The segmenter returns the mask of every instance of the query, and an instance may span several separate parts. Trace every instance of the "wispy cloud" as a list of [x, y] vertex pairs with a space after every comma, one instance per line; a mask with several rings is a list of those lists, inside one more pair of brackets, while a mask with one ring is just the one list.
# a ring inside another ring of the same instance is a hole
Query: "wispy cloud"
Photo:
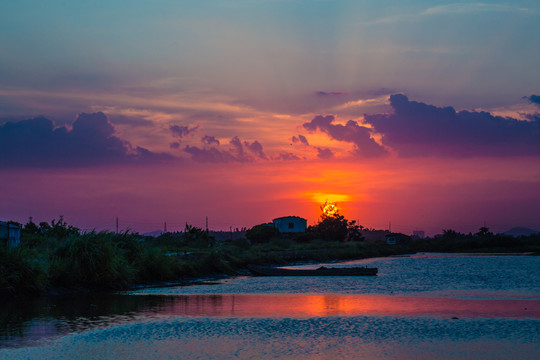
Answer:
[[536, 14], [538, 13], [536, 9], [518, 7], [514, 5], [508, 4], [471, 3], [455, 3], [453, 4], [442, 5], [429, 8], [419, 15], [424, 16], [454, 14], [467, 14], [485, 12], [517, 12], [525, 14]]
[[234, 99], [209, 93], [187, 92], [166, 95], [160, 94], [132, 94], [128, 91], [118, 93], [75, 91], [47, 91], [0, 88], [0, 96], [25, 98], [37, 101], [47, 101], [54, 100], [61, 101], [66, 105], [75, 100], [87, 103], [93, 103], [95, 108], [100, 107], [110, 113], [143, 115], [148, 118], [157, 115], [156, 110], [166, 110], [170, 111], [189, 110], [210, 111], [242, 114], [258, 112], [254, 109], [246, 105], [234, 104]]
[[191, 128], [187, 126], [173, 125], [172, 124], [169, 128], [172, 134], [176, 137], [181, 139], [182, 138], [193, 133], [198, 130], [199, 126], [195, 126]]
[[382, 17], [363, 22], [364, 25], [380, 25], [404, 22], [411, 22], [419, 19], [433, 16], [456, 15], [465, 15], [489, 12], [493, 13], [495, 12], [516, 13], [534, 16], [540, 14], [539, 8], [521, 7], [511, 4], [470, 3], [452, 3], [454, 4], [449, 4], [430, 7], [422, 11], [414, 13], [404, 13]]
[[386, 104], [388, 103], [389, 95], [381, 95], [381, 96], [373, 98], [368, 98], [349, 101], [343, 104], [333, 107], [332, 110], [335, 111], [343, 110], [351, 108], [369, 105], [381, 105]]

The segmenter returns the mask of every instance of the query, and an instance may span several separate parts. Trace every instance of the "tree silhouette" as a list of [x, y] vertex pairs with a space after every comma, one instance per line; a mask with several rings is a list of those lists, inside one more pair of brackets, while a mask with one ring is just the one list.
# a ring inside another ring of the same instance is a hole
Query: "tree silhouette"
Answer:
[[186, 243], [191, 244], [197, 246], [206, 246], [210, 247], [214, 245], [214, 238], [209, 235], [208, 231], [202, 229], [191, 225], [186, 223], [184, 234], [185, 239]]
[[479, 230], [475, 235], [482, 237], [489, 236], [493, 235], [493, 233], [489, 232], [489, 228], [484, 226], [479, 229]]
[[251, 229], [246, 231], [246, 238], [253, 243], [265, 243], [270, 241], [271, 239], [279, 234], [278, 230], [272, 225], [266, 224], [254, 225]]

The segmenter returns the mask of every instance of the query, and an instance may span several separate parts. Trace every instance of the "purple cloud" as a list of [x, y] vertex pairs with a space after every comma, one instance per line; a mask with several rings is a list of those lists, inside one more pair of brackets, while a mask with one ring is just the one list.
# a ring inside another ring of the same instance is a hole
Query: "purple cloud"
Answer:
[[244, 144], [249, 151], [250, 151], [258, 157], [262, 159], [267, 160], [268, 159], [265, 153], [264, 153], [262, 145], [256, 140], [251, 143], [245, 141]]
[[299, 134], [298, 137], [294, 136], [292, 138], [292, 142], [295, 143], [301, 143], [306, 146], [310, 146], [309, 145], [307, 138], [304, 136]]
[[530, 102], [535, 104], [536, 105], [540, 107], [540, 96], [538, 95], [532, 94], [531, 96], [527, 97], [526, 97]]
[[198, 125], [192, 128], [190, 128], [186, 126], [173, 125], [169, 127], [174, 137], [182, 138], [194, 132], [198, 129]]
[[[229, 141], [230, 147], [228, 150], [221, 150], [216, 147], [212, 146], [208, 148], [200, 148], [193, 146], [186, 146], [183, 150], [192, 156], [192, 159], [198, 162], [215, 162], [213, 163], [222, 162], [245, 162], [254, 161], [254, 158], [247, 153], [246, 149], [258, 157], [266, 160], [267, 156], [264, 154], [262, 145], [256, 140], [251, 143], [245, 141], [243, 142], [236, 136]], [[208, 145], [209, 139], [206, 139]]]
[[189, 154], [190, 154], [193, 160], [199, 162], [203, 162], [220, 163], [224, 162], [237, 161], [228, 151], [221, 151], [214, 147], [207, 149], [203, 149], [193, 146], [186, 145], [183, 150]]
[[349, 120], [346, 125], [337, 124], [333, 124], [334, 118], [332, 115], [324, 116], [318, 115], [309, 122], [304, 123], [303, 127], [307, 130], [312, 132], [318, 130], [324, 132], [333, 139], [346, 142], [353, 143], [355, 147], [355, 152], [359, 155], [369, 157], [379, 156], [387, 153], [385, 149], [374, 141], [371, 137], [371, 132], [368, 128], [361, 126], [355, 121]]
[[220, 143], [218, 139], [217, 139], [213, 136], [205, 135], [201, 140], [204, 144], [209, 145], [215, 144], [216, 145], [220, 145]]
[[529, 121], [521, 121], [516, 119], [494, 116], [487, 112], [463, 111], [457, 112], [451, 107], [437, 107], [419, 102], [409, 101], [405, 95], [397, 94], [390, 97], [390, 103], [394, 111], [388, 114], [365, 115], [366, 121], [372, 125], [376, 131], [382, 134], [382, 142], [397, 151], [400, 156], [423, 156], [427, 155], [461, 157], [488, 156], [540, 155], [540, 121], [533, 119]]
[[74, 122], [70, 131], [66, 126], [55, 127], [52, 121], [42, 117], [16, 122], [8, 122], [0, 127], [0, 167], [38, 167], [42, 168], [59, 167], [77, 167], [107, 164], [165, 160], [174, 158], [167, 154], [157, 154], [140, 147], [134, 147], [126, 141], [114, 136], [115, 129], [102, 112], [90, 114], [81, 113]]
[[234, 136], [229, 142], [232, 147], [230, 151], [233, 156], [240, 161], [245, 161], [247, 160], [247, 156], [245, 153], [244, 148], [241, 141], [240, 140], [237, 136]]
[[302, 159], [293, 153], [283, 152], [278, 155], [278, 156], [273, 159], [276, 160], [287, 160], [285, 161], [294, 160], [300, 160]]
[[169, 147], [172, 149], [178, 149], [180, 147], [180, 143], [176, 142], [172, 142], [174, 143], [170, 143]]
[[525, 117], [531, 121], [535, 122], [540, 123], [540, 114], [538, 113], [534, 113], [536, 114], [525, 114]]
[[334, 153], [328, 148], [315, 147], [318, 153], [317, 154], [318, 158], [323, 159], [330, 159], [334, 157]]

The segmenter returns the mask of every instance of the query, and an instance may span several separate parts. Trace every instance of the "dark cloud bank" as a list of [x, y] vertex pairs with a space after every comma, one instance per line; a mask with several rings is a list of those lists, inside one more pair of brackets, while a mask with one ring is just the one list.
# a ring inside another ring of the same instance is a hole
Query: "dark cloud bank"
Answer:
[[[419, 102], [411, 101], [403, 94], [390, 95], [390, 102], [393, 112], [384, 114], [364, 115], [365, 121], [373, 127], [372, 129], [359, 125], [356, 121], [350, 120], [344, 125], [334, 124], [335, 116], [317, 116], [310, 121], [303, 124], [304, 129], [312, 132], [318, 130], [325, 133], [332, 139], [353, 144], [356, 155], [363, 157], [373, 157], [387, 154], [387, 150], [371, 138], [372, 133], [376, 132], [382, 135], [382, 144], [394, 150], [399, 156], [406, 157], [437, 156], [443, 157], [508, 156], [531, 156], [540, 155], [540, 114], [529, 115], [529, 122], [506, 117], [494, 116], [488, 112], [462, 111], [457, 112], [453, 107], [438, 107]], [[317, 149], [321, 158], [332, 158], [331, 154], [323, 149]], [[533, 103], [540, 104], [540, 96], [533, 95], [526, 98]], [[301, 142], [300, 138], [293, 137], [293, 142]]]
[[171, 155], [155, 153], [141, 147], [133, 147], [130, 143], [119, 138], [114, 135], [114, 127], [102, 112], [91, 114], [81, 113], [72, 126], [71, 130], [65, 127], [55, 127], [52, 121], [42, 117], [16, 122], [8, 122], [0, 127], [0, 167], [38, 167], [42, 168], [59, 167], [77, 167], [108, 164], [150, 162], [173, 159]]
[[456, 157], [540, 155], [540, 122], [537, 116], [529, 121], [522, 121], [517, 119], [494, 116], [487, 112], [463, 111], [456, 112], [452, 107], [437, 107], [419, 102], [411, 101], [404, 95], [398, 94], [390, 96], [390, 103], [394, 111], [390, 114], [365, 115], [366, 122], [372, 125], [376, 131], [383, 135], [382, 142], [397, 151], [400, 156], [447, 156]]
[[[14, 122], [7, 122], [0, 126], [0, 167], [9, 168], [22, 168], [26, 167], [43, 168], [81, 167], [114, 164], [152, 163], [179, 159], [167, 153], [156, 153], [144, 148], [130, 145], [131, 143], [114, 135], [115, 129], [104, 113], [99, 112], [91, 114], [82, 113], [77, 118], [70, 129], [64, 126], [56, 127], [52, 121], [40, 116], [33, 119]], [[257, 141], [242, 141], [237, 137], [232, 138], [227, 149], [221, 149], [219, 140], [212, 136], [206, 135], [200, 140], [205, 147], [187, 146], [181, 148], [180, 142], [185, 136], [193, 134], [199, 126], [192, 127], [173, 125], [169, 128], [172, 135], [179, 140], [170, 144], [170, 149], [180, 149], [191, 156], [194, 161], [201, 162], [248, 162], [260, 159], [267, 160], [268, 156], [264, 153], [263, 146]]]

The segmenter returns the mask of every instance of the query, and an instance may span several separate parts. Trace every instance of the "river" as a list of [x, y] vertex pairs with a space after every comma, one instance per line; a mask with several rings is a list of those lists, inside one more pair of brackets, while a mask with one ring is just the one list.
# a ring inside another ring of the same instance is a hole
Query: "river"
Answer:
[[339, 266], [374, 266], [379, 268], [379, 275], [372, 277], [236, 277], [189, 286], [144, 289], [116, 294], [98, 294], [29, 300], [3, 303], [0, 312], [0, 359], [510, 359], [540, 358], [540, 258], [531, 256], [481, 256], [469, 254], [417, 254], [410, 256], [369, 259], [340, 263]]

